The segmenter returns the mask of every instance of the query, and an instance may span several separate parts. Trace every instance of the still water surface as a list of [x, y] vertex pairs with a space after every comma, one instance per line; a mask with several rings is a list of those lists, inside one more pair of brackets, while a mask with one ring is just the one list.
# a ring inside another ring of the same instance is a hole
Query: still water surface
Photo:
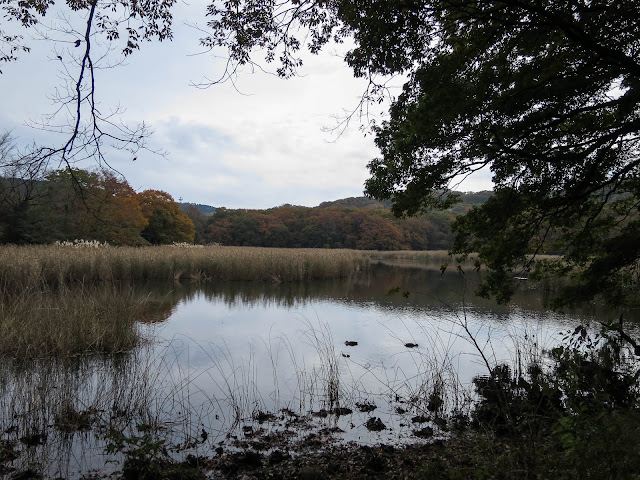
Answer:
[[[459, 394], [469, 389], [473, 377], [487, 372], [486, 363], [506, 362], [513, 366], [539, 356], [543, 350], [555, 346], [567, 332], [581, 322], [593, 320], [600, 312], [560, 314], [545, 310], [541, 292], [524, 284], [510, 305], [501, 307], [472, 294], [480, 275], [441, 272], [427, 268], [402, 268], [379, 264], [361, 278], [301, 285], [212, 284], [182, 286], [181, 297], [166, 322], [148, 328], [158, 340], [155, 350], [170, 365], [171, 377], [188, 375], [196, 396], [229, 399], [229, 404], [240, 400], [244, 409], [274, 412], [286, 408], [305, 413], [331, 407], [326, 388], [339, 386], [339, 405], [354, 409], [354, 403], [375, 403], [379, 408], [375, 413], [380, 417], [384, 403], [388, 411], [396, 400], [406, 402], [443, 382], [459, 392], [450, 394], [448, 408], [456, 408], [462, 400]], [[346, 438], [379, 441], [388, 431], [374, 435], [361, 428], [350, 428]], [[400, 286], [399, 293], [388, 295], [389, 289]]]
[[[416, 441], [414, 431], [427, 425], [442, 433], [433, 420], [446, 412], [466, 409], [472, 399], [471, 378], [487, 373], [487, 364], [505, 362], [517, 369], [531, 360], [544, 361], [544, 350], [557, 345], [565, 334], [580, 322], [609, 319], [607, 310], [558, 314], [544, 308], [544, 294], [524, 280], [510, 305], [500, 306], [472, 295], [482, 274], [439, 271], [425, 266], [400, 266], [380, 263], [358, 278], [302, 284], [202, 283], [164, 285], [148, 291], [156, 301], [158, 322], [140, 326], [149, 342], [131, 355], [77, 361], [75, 365], [38, 362], [25, 369], [2, 364], [3, 391], [0, 406], [5, 440], [40, 431], [48, 436], [45, 442], [24, 448], [18, 461], [72, 478], [88, 471], [109, 472], [123, 459], [117, 455], [105, 456], [105, 433], [114, 428], [131, 436], [139, 423], [160, 425], [170, 444], [184, 446], [176, 457], [191, 452], [210, 456], [218, 445], [241, 449], [260, 432], [287, 432], [302, 439], [312, 428], [340, 428], [339, 439], [367, 443]], [[94, 411], [103, 419], [87, 431], [67, 431], [59, 425], [60, 410], [69, 403], [78, 411]], [[314, 420], [297, 429], [290, 427], [295, 415], [311, 415]], [[367, 420], [378, 417], [386, 428], [375, 433], [366, 428]], [[435, 413], [428, 408], [428, 400], [434, 392], [444, 402]], [[431, 421], [418, 425], [410, 421], [415, 415], [428, 414]], [[347, 408], [353, 413], [334, 415], [336, 407]], [[361, 412], [362, 405], [375, 406], [373, 411]], [[388, 291], [399, 286], [398, 292], [389, 296]], [[264, 421], [268, 412], [278, 416]], [[116, 462], [105, 468], [107, 459]]]

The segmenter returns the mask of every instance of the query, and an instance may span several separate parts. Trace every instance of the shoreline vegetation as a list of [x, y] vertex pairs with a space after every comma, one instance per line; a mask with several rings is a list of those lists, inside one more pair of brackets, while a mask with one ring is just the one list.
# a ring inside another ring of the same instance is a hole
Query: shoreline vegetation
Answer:
[[351, 250], [265, 248], [259, 247], [188, 246], [184, 244], [175, 246], [133, 247], [112, 247], [87, 243], [94, 246], [55, 245], [37, 246], [0, 246], [0, 289], [7, 292], [41, 286], [54, 287], [77, 284], [84, 285], [102, 282], [141, 282], [189, 279], [206, 280], [289, 282], [346, 277], [366, 267], [370, 259], [363, 252]]
[[6, 289], [0, 291], [0, 355], [24, 361], [40, 357], [72, 357], [95, 353], [114, 354], [131, 351], [143, 341], [136, 324], [145, 318], [148, 303], [145, 297], [134, 296], [133, 291], [114, 288], [91, 289], [83, 286], [72, 288], [62, 286], [56, 289], [30, 287], [15, 295], [7, 293]]

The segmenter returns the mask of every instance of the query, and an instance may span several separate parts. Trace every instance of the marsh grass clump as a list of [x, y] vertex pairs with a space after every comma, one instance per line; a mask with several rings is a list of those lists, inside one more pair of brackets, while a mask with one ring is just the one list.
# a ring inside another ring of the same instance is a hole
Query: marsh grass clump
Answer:
[[0, 246], [0, 290], [18, 292], [35, 287], [53, 288], [62, 285], [89, 284], [103, 282], [205, 279], [289, 282], [347, 277], [368, 265], [368, 258], [361, 252], [351, 250], [297, 249], [247, 247], [226, 247], [214, 246], [198, 248], [184, 248], [180, 246], [85, 248], [77, 248], [74, 244], [66, 245], [61, 244], [44, 246]]
[[115, 288], [105, 288], [97, 289], [60, 287], [56, 289], [28, 289], [17, 295], [13, 295], [0, 291], [0, 355], [24, 359], [48, 356], [73, 356], [89, 353], [117, 353], [131, 350], [142, 341], [135, 322], [144, 318], [145, 299]]
[[481, 262], [476, 254], [471, 254], [463, 257], [454, 255], [445, 250], [432, 250], [426, 251], [404, 250], [398, 251], [367, 251], [366, 254], [371, 260], [384, 262], [401, 265], [421, 265], [423, 268], [440, 270], [443, 266], [445, 271], [448, 268], [452, 270], [461, 269], [464, 271], [480, 270], [481, 266]]

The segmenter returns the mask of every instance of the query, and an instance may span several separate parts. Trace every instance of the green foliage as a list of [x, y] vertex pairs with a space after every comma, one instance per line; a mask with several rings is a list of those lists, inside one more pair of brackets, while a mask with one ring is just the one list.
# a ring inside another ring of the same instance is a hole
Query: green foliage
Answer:
[[170, 457], [165, 440], [159, 437], [158, 432], [150, 425], [141, 424], [136, 426], [137, 434], [126, 435], [122, 432], [112, 429], [106, 434], [107, 446], [106, 451], [109, 455], [121, 452], [125, 455], [125, 459], [121, 477], [125, 479], [156, 480], [205, 479], [206, 477], [202, 469], [198, 467], [197, 462], [190, 462], [179, 463]]
[[392, 203], [388, 201], [381, 202], [367, 197], [350, 197], [333, 201], [327, 201], [320, 203], [319, 208], [340, 207], [362, 208], [385, 209], [389, 209]]
[[186, 213], [190, 208], [193, 208], [205, 215], [209, 215], [214, 213], [217, 209], [215, 207], [208, 205], [200, 204], [185, 202], [180, 202], [179, 205], [182, 210]]
[[162, 191], [152, 190], [146, 190], [138, 194], [138, 200], [141, 206], [142, 212], [148, 223], [146, 227], [142, 230], [141, 236], [150, 243], [155, 245], [162, 244], [168, 244], [184, 242], [189, 243], [193, 243], [195, 235], [195, 227], [193, 221], [181, 210], [179, 206], [168, 193]]
[[488, 376], [473, 379], [480, 400], [473, 414], [476, 427], [482, 429], [488, 428], [491, 433], [511, 445], [513, 462], [530, 478], [594, 478], [629, 479], [636, 478], [640, 462], [637, 447], [640, 443], [640, 388], [636, 341], [626, 333], [619, 324], [604, 325], [599, 335], [590, 335], [583, 325], [566, 335], [564, 345], [551, 351], [552, 366], [545, 368], [539, 364], [530, 365], [527, 372], [513, 372], [505, 365], [496, 366]]
[[[632, 240], [638, 229], [611, 229], [637, 210], [639, 161], [636, 140], [639, 98], [636, 87], [640, 70], [638, 62], [626, 53], [639, 37], [638, 25], [625, 21], [637, 2], [626, 3], [623, 8], [618, 2], [580, 2], [560, 5], [556, 2], [464, 2], [457, 4], [449, 2], [431, 2], [430, 21], [446, 26], [411, 75], [401, 94], [390, 109], [391, 118], [375, 130], [382, 158], [370, 162], [371, 177], [367, 182], [367, 193], [379, 198], [392, 198], [394, 212], [412, 214], [425, 207], [443, 207], [448, 200], [440, 194], [455, 174], [466, 174], [480, 167], [491, 167], [497, 194], [457, 223], [458, 239], [453, 249], [456, 254], [477, 251], [492, 272], [480, 292], [506, 302], [512, 293], [512, 276], [528, 254], [543, 252], [553, 241], [574, 270], [595, 269], [589, 277], [582, 276], [589, 288], [576, 290], [586, 298], [616, 289], [616, 283], [597, 281], [597, 277], [611, 279], [619, 270], [637, 262], [640, 252]], [[611, 210], [624, 211], [619, 202], [628, 202], [628, 210], [615, 216]], [[620, 302], [624, 296], [620, 291], [613, 300]], [[628, 193], [627, 198], [613, 196], [620, 193]]]
[[204, 237], [206, 232], [207, 222], [207, 216], [201, 209], [196, 206], [189, 204], [184, 208], [184, 204], [181, 204], [181, 208], [184, 214], [190, 219], [194, 226], [194, 244], [201, 244], [205, 243]]

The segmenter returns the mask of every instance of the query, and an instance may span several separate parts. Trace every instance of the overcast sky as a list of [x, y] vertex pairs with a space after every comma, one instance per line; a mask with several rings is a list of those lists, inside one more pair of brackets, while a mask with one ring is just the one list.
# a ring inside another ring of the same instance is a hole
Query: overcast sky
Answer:
[[[97, 94], [103, 109], [119, 106], [127, 109], [122, 118], [124, 122], [150, 124], [154, 132], [150, 146], [167, 151], [166, 157], [143, 152], [135, 160], [119, 152], [110, 152], [109, 163], [124, 175], [135, 190], [158, 189], [167, 191], [177, 200], [234, 208], [267, 208], [284, 204], [314, 206], [323, 201], [362, 195], [364, 182], [368, 176], [367, 162], [379, 155], [371, 135], [363, 135], [358, 119], [339, 135], [327, 131], [345, 111], [355, 108], [366, 85], [363, 80], [354, 79], [350, 70], [332, 47], [317, 56], [306, 55], [301, 77], [284, 80], [261, 72], [253, 74], [246, 68], [233, 84], [229, 82], [202, 90], [191, 86], [206, 77], [215, 79], [223, 72], [224, 60], [208, 54], [199, 55], [198, 38], [203, 34], [183, 24], [184, 17], [196, 18], [203, 25], [202, 7], [180, 5], [174, 27], [175, 39], [171, 42], [145, 44], [121, 66], [99, 72]], [[55, 106], [50, 99], [60, 81], [58, 53], [64, 57], [73, 45], [31, 40], [32, 52], [21, 56], [17, 63], [2, 64], [1, 87], [0, 130], [8, 130], [23, 143], [34, 140], [45, 143], [54, 139], [41, 131], [25, 126], [28, 122], [54, 110]], [[486, 173], [468, 181], [460, 187], [466, 191], [492, 188]]]

